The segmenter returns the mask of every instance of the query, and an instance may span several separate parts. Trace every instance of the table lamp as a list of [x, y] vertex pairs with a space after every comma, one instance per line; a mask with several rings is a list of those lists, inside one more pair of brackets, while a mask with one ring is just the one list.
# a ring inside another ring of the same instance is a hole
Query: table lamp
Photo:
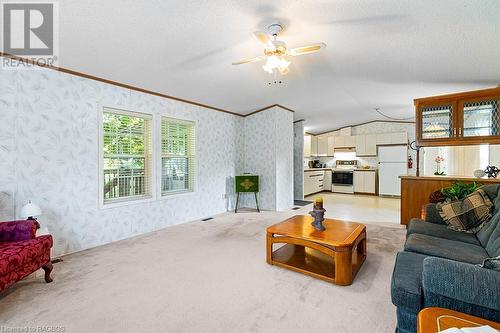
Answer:
[[42, 212], [39, 206], [33, 203], [32, 203], [30, 199], [29, 202], [21, 208], [21, 214], [20, 214], [22, 218], [27, 218], [27, 220], [36, 220], [35, 216], [38, 216], [42, 214]]

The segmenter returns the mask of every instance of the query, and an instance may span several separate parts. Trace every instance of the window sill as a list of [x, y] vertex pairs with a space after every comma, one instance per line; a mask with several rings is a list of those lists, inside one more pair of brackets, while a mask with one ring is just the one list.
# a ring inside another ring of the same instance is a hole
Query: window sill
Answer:
[[193, 191], [187, 191], [173, 192], [170, 194], [163, 195], [161, 194], [159, 195], [158, 200], [161, 200], [172, 199], [186, 196], [190, 196], [193, 195], [197, 193], [194, 189]]
[[140, 198], [136, 199], [126, 200], [114, 202], [105, 203], [101, 202], [100, 204], [100, 208], [103, 209], [117, 208], [120, 207], [134, 205], [148, 203], [153, 202], [156, 200], [152, 197], [146, 197], [144, 198]]

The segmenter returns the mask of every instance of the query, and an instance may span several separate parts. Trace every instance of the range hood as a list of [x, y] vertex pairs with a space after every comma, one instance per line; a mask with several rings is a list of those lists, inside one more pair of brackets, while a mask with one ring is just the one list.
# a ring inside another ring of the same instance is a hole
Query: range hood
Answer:
[[356, 150], [354, 147], [353, 147], [337, 147], [339, 148], [334, 148], [334, 152], [354, 152], [355, 154]]

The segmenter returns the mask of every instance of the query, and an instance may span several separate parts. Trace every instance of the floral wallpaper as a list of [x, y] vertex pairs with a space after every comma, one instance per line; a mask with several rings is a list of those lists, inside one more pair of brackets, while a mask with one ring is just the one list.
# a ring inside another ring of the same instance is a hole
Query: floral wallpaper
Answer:
[[[245, 118], [122, 88], [46, 69], [16, 71], [0, 70], [0, 121], [3, 126], [0, 135], [0, 220], [12, 220], [28, 200], [32, 200], [42, 207], [43, 213], [39, 218], [42, 227], [48, 227], [55, 240], [53, 255], [69, 253], [159, 229], [168, 226], [213, 215], [231, 209], [234, 205], [234, 175], [242, 171], [244, 163], [243, 137]], [[122, 108], [127, 110], [150, 113], [157, 117], [163, 115], [196, 121], [198, 146], [198, 174], [197, 191], [191, 194], [148, 202], [103, 209], [99, 207], [98, 158], [98, 116], [104, 106]], [[275, 179], [268, 176], [273, 172], [266, 169], [265, 182], [271, 182]], [[259, 135], [268, 136], [269, 132], [258, 130]]]
[[[18, 219], [20, 209], [29, 199], [41, 206], [43, 213], [38, 219], [42, 226], [48, 228], [55, 240], [53, 254], [57, 256], [104, 244], [181, 223], [206, 217], [233, 209], [235, 204], [234, 175], [247, 171], [261, 175], [260, 203], [263, 209], [285, 209], [293, 206], [293, 142], [293, 114], [280, 108], [273, 108], [245, 118], [139, 92], [51, 70], [39, 68], [35, 70], [0, 70], [0, 122], [3, 126], [0, 135], [0, 221]], [[99, 154], [98, 117], [104, 106], [151, 114], [155, 117], [166, 116], [196, 121], [198, 149], [198, 170], [197, 189], [194, 193], [140, 203], [131, 203], [123, 206], [99, 208]]]
[[[260, 188], [259, 201], [261, 209], [276, 210], [283, 210], [292, 207], [293, 203], [293, 162], [293, 113], [278, 107], [274, 107], [245, 118], [244, 129], [244, 167], [243, 171], [259, 175]], [[255, 207], [254, 198], [246, 194], [242, 201], [242, 205], [249, 207]]]
[[299, 200], [303, 200], [304, 198], [303, 192], [304, 172], [304, 134], [304, 121], [298, 121], [293, 124], [294, 128], [294, 199]]

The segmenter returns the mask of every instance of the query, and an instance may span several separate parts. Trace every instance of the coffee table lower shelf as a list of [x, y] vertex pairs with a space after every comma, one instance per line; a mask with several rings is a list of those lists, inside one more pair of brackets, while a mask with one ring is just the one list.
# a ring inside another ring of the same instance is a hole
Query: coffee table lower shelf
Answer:
[[[269, 263], [273, 265], [279, 266], [323, 280], [332, 283], [342, 285], [347, 285], [351, 284], [354, 277], [366, 258], [364, 249], [355, 249], [344, 254], [346, 255], [352, 255], [351, 264], [351, 269], [344, 267], [338, 267], [343, 271], [350, 272], [348, 279], [338, 280], [335, 275], [335, 255], [329, 255], [315, 249], [304, 246], [293, 244], [285, 244], [272, 252], [272, 257]], [[345, 264], [349, 264], [347, 261]]]

